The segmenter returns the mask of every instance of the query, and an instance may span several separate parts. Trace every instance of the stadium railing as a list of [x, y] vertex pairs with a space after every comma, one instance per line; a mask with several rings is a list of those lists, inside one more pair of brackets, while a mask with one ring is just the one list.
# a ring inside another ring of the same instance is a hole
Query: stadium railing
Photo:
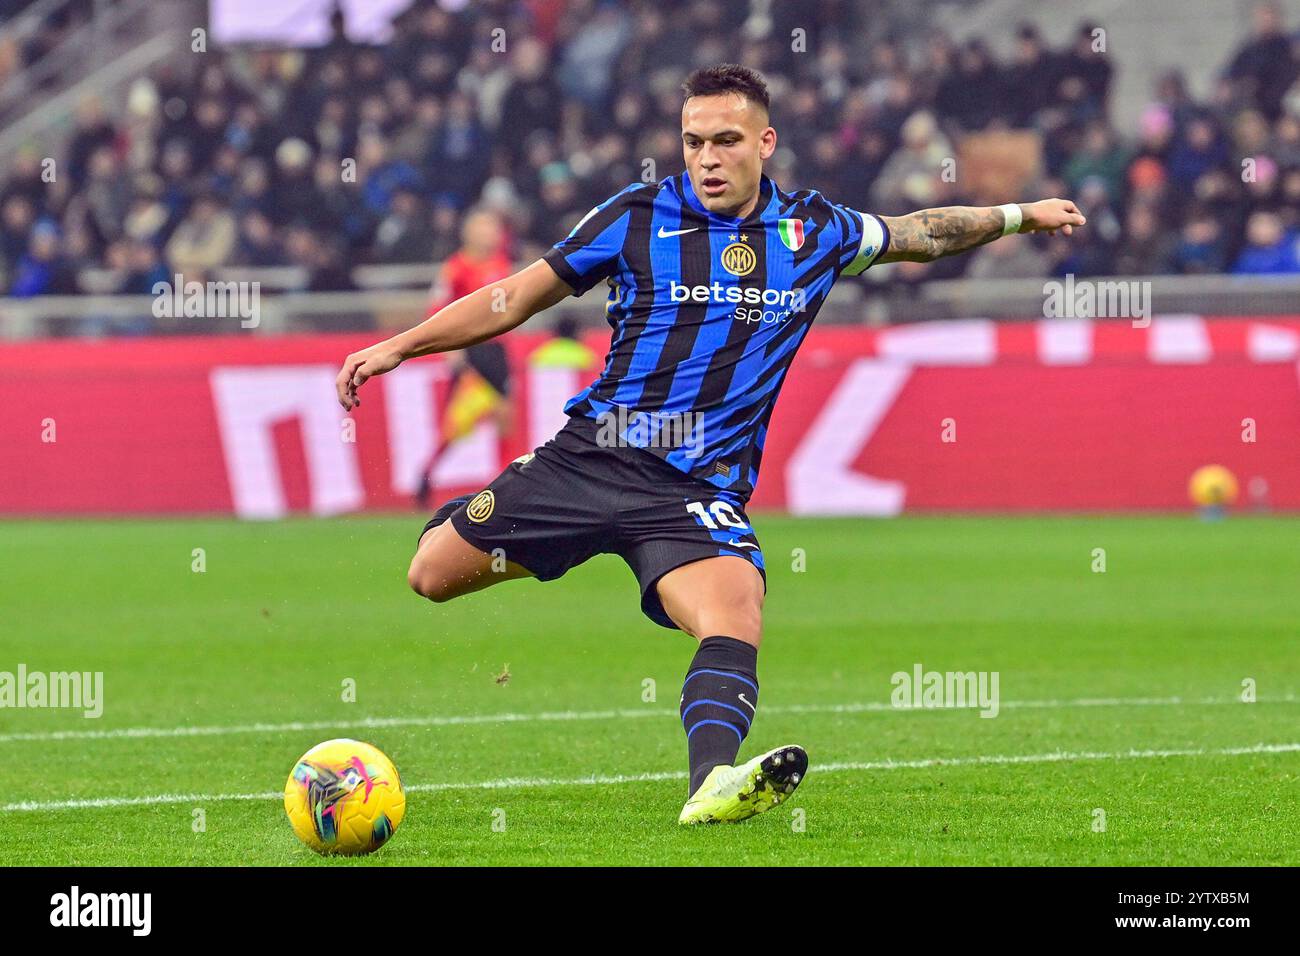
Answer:
[[[257, 315], [252, 320], [233, 314], [179, 318], [157, 314], [154, 296], [106, 294], [0, 298], [0, 341], [55, 336], [134, 334], [219, 334], [245, 331], [261, 335], [301, 332], [386, 330], [408, 327], [427, 314], [433, 265], [357, 267], [352, 278], [361, 289], [347, 292], [305, 292], [306, 271], [296, 268], [218, 270], [213, 281], [257, 283]], [[1088, 285], [1100, 306], [1093, 316], [1048, 310], [1052, 279], [955, 279], [913, 284], [891, 281], [885, 266], [869, 281], [837, 284], [818, 317], [818, 324], [880, 325], [951, 318], [1028, 319], [1057, 316], [1137, 319], [1149, 315], [1294, 315], [1300, 296], [1300, 276], [1126, 276], [1077, 278], [1056, 293], [1070, 302], [1070, 290]], [[598, 292], [581, 300], [567, 299], [551, 313], [569, 315], [585, 325], [604, 324]], [[107, 276], [90, 276], [85, 285], [106, 288]]]

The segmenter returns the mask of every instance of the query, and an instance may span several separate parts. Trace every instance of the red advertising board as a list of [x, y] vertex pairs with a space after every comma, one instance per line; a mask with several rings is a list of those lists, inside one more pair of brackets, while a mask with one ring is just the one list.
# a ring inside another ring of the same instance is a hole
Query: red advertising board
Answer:
[[[839, 327], [813, 328], [789, 374], [769, 431], [754, 506], [802, 513], [887, 515], [906, 510], [1129, 510], [1186, 508], [1187, 477], [1201, 464], [1224, 464], [1277, 508], [1300, 508], [1300, 318], [1165, 316], [1140, 329], [1130, 323], [1059, 319], [1011, 324], [972, 320], [867, 329]], [[343, 355], [371, 343], [369, 335], [39, 341], [1, 346], [0, 515], [232, 513], [251, 518], [408, 507], [418, 472], [437, 440], [448, 371], [439, 357], [416, 360], [365, 386], [363, 406], [349, 416], [334, 400], [333, 380]], [[504, 338], [516, 376], [512, 424], [504, 434], [487, 422], [443, 456], [436, 476], [439, 496], [481, 488], [508, 461], [546, 440], [564, 422], [560, 406], [598, 371], [530, 367], [527, 357], [544, 338], [518, 331]], [[593, 332], [588, 342], [602, 354], [606, 341]]]

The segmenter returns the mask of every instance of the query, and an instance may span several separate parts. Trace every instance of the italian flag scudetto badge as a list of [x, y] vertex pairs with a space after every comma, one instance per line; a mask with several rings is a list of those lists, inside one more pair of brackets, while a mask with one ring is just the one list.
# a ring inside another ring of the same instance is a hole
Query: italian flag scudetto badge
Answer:
[[799, 250], [802, 246], [805, 238], [803, 221], [799, 219], [788, 218], [779, 220], [778, 229], [780, 237], [785, 246], [794, 251]]

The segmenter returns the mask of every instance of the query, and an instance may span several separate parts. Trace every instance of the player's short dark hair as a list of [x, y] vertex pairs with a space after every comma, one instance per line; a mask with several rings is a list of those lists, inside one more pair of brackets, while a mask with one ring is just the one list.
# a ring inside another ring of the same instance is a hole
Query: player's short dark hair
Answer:
[[555, 337], [570, 339], [577, 339], [579, 334], [579, 326], [577, 321], [571, 317], [567, 316], [557, 318], [552, 328], [552, 332]]
[[728, 93], [738, 93], [754, 103], [761, 104], [765, 111], [770, 109], [770, 99], [766, 83], [758, 72], [739, 64], [727, 63], [698, 69], [691, 73], [683, 84], [682, 89], [686, 99], [696, 96], [704, 96]]

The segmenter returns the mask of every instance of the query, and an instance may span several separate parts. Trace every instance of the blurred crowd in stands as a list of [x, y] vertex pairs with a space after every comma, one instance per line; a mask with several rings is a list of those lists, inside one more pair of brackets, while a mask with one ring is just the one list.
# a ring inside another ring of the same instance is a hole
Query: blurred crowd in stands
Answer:
[[[309, 290], [351, 289], [353, 265], [442, 261], [458, 247], [461, 221], [474, 206], [494, 208], [506, 218], [512, 259], [528, 262], [557, 240], [593, 205], [636, 180], [662, 178], [680, 172], [680, 83], [692, 67], [734, 60], [760, 69], [769, 80], [780, 147], [766, 169], [783, 188], [816, 188], [839, 202], [886, 215], [968, 200], [960, 175], [948, 183], [940, 172], [970, 136], [1020, 129], [1038, 131], [1042, 169], [1023, 197], [1070, 195], [1090, 217], [1075, 239], [1018, 237], [965, 256], [905, 268], [901, 278], [1300, 272], [1300, 46], [1272, 4], [1255, 7], [1249, 37], [1226, 65], [1209, 100], [1194, 101], [1177, 71], [1162, 76], [1135, 129], [1114, 129], [1108, 116], [1114, 67], [1092, 24], [1083, 23], [1068, 48], [1051, 48], [1029, 24], [1015, 30], [1014, 60], [1001, 62], [980, 39], [957, 43], [942, 33], [852, 47], [869, 13], [855, 0], [773, 4], [770, 15], [757, 16], [746, 4], [700, 0], [486, 0], [448, 11], [431, 0], [418, 0], [395, 21], [392, 41], [384, 46], [355, 45], [337, 13], [330, 43], [309, 50], [212, 49], [135, 81], [121, 104], [84, 100], [51, 182], [39, 143], [18, 150], [0, 187], [0, 293], [19, 296], [85, 291], [143, 293], [178, 271], [189, 280], [229, 266], [300, 266]], [[790, 49], [799, 28], [808, 53]]]

